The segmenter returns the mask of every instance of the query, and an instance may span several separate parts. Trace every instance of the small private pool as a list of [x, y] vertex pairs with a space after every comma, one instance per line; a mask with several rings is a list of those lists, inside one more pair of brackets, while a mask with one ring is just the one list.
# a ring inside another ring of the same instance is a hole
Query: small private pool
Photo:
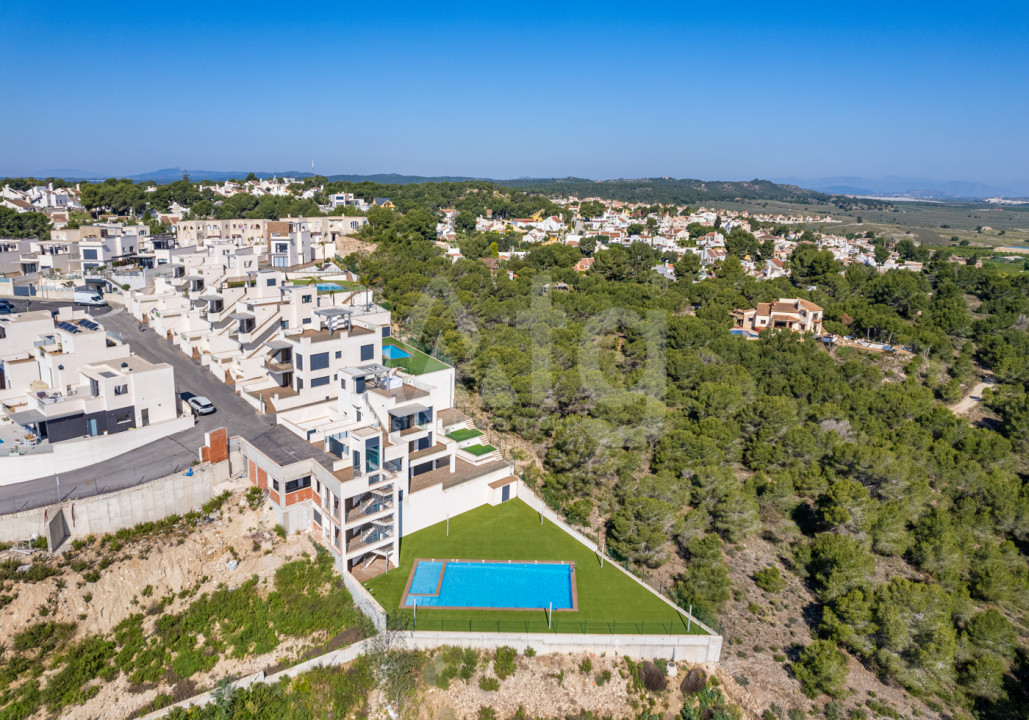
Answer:
[[391, 360], [397, 360], [414, 357], [409, 353], [395, 345], [385, 344], [382, 349], [382, 356]]
[[439, 560], [417, 559], [414, 565], [400, 606], [410, 608], [418, 607], [513, 610], [537, 609], [578, 610], [574, 562], [505, 562], [474, 560]]
[[335, 292], [342, 291], [346, 288], [338, 284], [332, 283], [319, 283], [315, 285], [319, 292]]

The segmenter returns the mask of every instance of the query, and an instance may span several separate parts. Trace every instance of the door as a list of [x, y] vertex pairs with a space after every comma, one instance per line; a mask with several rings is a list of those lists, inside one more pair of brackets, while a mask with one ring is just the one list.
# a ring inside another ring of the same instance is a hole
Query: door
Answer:
[[149, 425], [149, 413], [148, 409], [141, 409], [141, 426], [144, 427]]
[[98, 435], [98, 426], [96, 418], [91, 418], [86, 420], [87, 430], [87, 435], [92, 437]]
[[502, 502], [507, 502], [510, 498], [510, 484], [502, 486]]

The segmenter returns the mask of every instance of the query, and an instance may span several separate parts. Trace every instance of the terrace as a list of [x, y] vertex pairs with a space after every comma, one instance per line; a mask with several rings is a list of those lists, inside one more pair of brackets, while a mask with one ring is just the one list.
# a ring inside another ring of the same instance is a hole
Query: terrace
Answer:
[[383, 364], [390, 368], [399, 368], [411, 375], [420, 375], [448, 369], [448, 365], [407, 344], [392, 338], [383, 338]]

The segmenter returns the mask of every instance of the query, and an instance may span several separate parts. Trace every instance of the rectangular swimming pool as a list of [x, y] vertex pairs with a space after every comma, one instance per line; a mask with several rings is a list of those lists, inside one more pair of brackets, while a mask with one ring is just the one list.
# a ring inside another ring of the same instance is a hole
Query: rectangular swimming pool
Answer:
[[547, 609], [552, 606], [554, 610], [577, 610], [574, 563], [554, 562], [520, 562], [465, 560], [437, 560], [417, 559], [414, 565], [400, 606], [408, 608], [419, 607], [477, 609], [506, 609], [510, 610]]

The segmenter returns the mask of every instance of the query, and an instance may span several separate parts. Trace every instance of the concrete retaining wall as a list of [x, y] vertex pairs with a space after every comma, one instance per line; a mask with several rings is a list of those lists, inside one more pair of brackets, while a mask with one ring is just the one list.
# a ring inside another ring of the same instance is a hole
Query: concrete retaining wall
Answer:
[[[178, 473], [115, 492], [66, 502], [61, 505], [70, 538], [96, 534], [112, 533], [148, 521], [156, 521], [173, 514], [181, 515], [196, 510], [213, 497], [215, 482], [227, 472], [227, 460], [216, 467], [210, 464], [195, 466], [191, 477]], [[15, 542], [46, 533], [46, 522], [57, 513], [58, 505], [53, 505], [0, 516], [0, 542]]]

